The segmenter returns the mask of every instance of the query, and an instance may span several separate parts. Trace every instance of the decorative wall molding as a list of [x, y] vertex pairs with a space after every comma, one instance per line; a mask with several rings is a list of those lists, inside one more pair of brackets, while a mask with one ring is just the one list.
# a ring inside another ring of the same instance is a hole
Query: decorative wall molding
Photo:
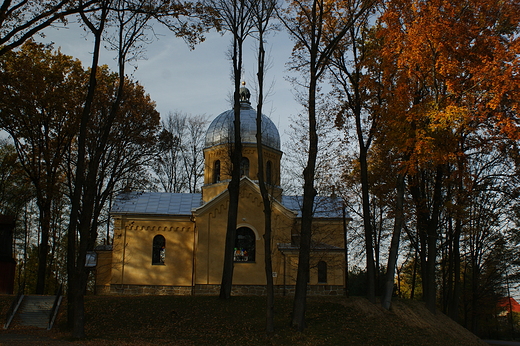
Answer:
[[127, 226], [127, 230], [132, 231], [137, 231], [158, 232], [190, 232], [192, 231], [192, 227], [175, 226], [148, 226], [132, 224], [132, 225]]

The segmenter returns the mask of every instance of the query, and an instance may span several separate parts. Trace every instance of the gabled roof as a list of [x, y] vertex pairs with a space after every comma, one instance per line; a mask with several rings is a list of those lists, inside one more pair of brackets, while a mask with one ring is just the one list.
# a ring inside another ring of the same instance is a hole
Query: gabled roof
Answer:
[[191, 216], [191, 209], [198, 207], [202, 204], [202, 197], [200, 193], [177, 193], [155, 192], [132, 192], [121, 194], [117, 197], [110, 212], [115, 215], [122, 214], [136, 214], [159, 215], [168, 215]]
[[[209, 208], [223, 198], [227, 197], [228, 192], [227, 189], [212, 200], [203, 205], [201, 193], [177, 193], [155, 192], [133, 192], [120, 194], [116, 199], [110, 213], [114, 215], [131, 214], [151, 215], [191, 216], [192, 212], [199, 213], [205, 209]], [[314, 218], [342, 218], [342, 201], [338, 198], [319, 196], [315, 196]], [[303, 200], [303, 196], [283, 196], [281, 203], [274, 201], [274, 206], [287, 213], [292, 214], [297, 217], [301, 217], [301, 208]], [[260, 193], [258, 185], [247, 177], [243, 177], [240, 184], [246, 184]]]
[[498, 307], [508, 312], [512, 311], [516, 313], [520, 313], [520, 305], [514, 298], [510, 297], [504, 297], [500, 299], [498, 303]]
[[[228, 198], [229, 192], [226, 188], [225, 190], [211, 200], [197, 208], [196, 207], [193, 211], [195, 215], [199, 215], [209, 210], [226, 198]], [[288, 208], [277, 200], [273, 200], [273, 207], [284, 213], [293, 217], [297, 215], [297, 211]], [[260, 189], [258, 185], [248, 177], [245, 176], [241, 178], [240, 184], [241, 188], [244, 185], [249, 186], [253, 190], [260, 195]]]

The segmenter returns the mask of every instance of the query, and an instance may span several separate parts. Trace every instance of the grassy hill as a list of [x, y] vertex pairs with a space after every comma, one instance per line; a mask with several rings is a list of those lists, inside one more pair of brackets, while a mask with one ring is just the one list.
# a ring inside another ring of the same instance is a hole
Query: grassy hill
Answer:
[[[391, 311], [385, 311], [361, 297], [346, 298], [342, 297], [319, 298], [311, 297], [308, 301], [307, 319], [308, 327], [304, 333], [296, 332], [289, 327], [292, 298], [279, 296], [276, 300], [276, 335], [268, 339], [264, 332], [264, 297], [234, 297], [228, 301], [222, 301], [215, 297], [193, 296], [89, 296], [86, 300], [86, 330], [89, 340], [73, 343], [79, 345], [275, 345], [460, 345], [486, 345], [475, 336], [442, 314], [432, 315], [420, 301], [396, 300]], [[68, 334], [63, 330], [65, 318], [63, 305], [57, 326], [52, 332], [25, 330], [18, 327], [1, 333], [51, 333], [52, 338], [65, 339]], [[2, 311], [6, 311], [6, 307], [10, 297], [4, 296], [0, 300]]]

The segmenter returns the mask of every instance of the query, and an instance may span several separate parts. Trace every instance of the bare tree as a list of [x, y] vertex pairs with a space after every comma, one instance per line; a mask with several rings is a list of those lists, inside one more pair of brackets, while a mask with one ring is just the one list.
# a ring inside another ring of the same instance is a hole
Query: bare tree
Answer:
[[303, 173], [304, 178], [302, 216], [297, 280], [291, 325], [301, 331], [305, 328], [305, 320], [306, 300], [310, 253], [314, 198], [316, 194], [314, 183], [315, 179], [316, 161], [318, 153], [318, 142], [316, 108], [320, 81], [323, 77], [330, 60], [338, 45], [356, 22], [359, 16], [366, 12], [371, 6], [371, 2], [360, 2], [355, 8], [355, 13], [348, 12], [342, 7], [342, 3], [335, 3], [318, 0], [300, 1], [290, 1], [288, 8], [282, 17], [282, 21], [295, 42], [295, 48], [293, 52], [293, 68], [302, 72], [305, 80], [305, 86], [307, 97], [304, 104], [308, 117], [309, 143], [307, 163]]
[[245, 40], [250, 34], [253, 25], [251, 11], [251, 7], [249, 2], [236, 0], [208, 0], [207, 3], [217, 15], [220, 22], [221, 27], [232, 35], [232, 40], [230, 52], [230, 58], [232, 62], [232, 79], [234, 86], [233, 100], [234, 118], [234, 131], [230, 151], [232, 172], [231, 170], [231, 180], [228, 185], [229, 199], [227, 227], [224, 254], [224, 260], [220, 294], [220, 299], [228, 299], [231, 295], [233, 272], [233, 263], [234, 259], [233, 252], [237, 222], [240, 174], [240, 165], [242, 157], [242, 151], [240, 117], [241, 102], [242, 98], [240, 92], [241, 78], [242, 74], [243, 44]]
[[68, 16], [75, 14], [97, 3], [98, 0], [81, 1], [65, 0], [54, 1], [54, 0], [31, 1], [23, 0], [4, 0], [0, 7], [0, 55], [21, 45], [40, 31], [59, 22], [66, 26]]
[[[368, 27], [371, 15], [368, 11], [358, 18], [358, 24], [350, 27], [338, 48], [331, 58], [330, 70], [333, 77], [333, 83], [340, 96], [340, 108], [336, 121], [339, 126], [344, 126], [347, 117], [353, 117], [358, 151], [357, 159], [359, 162], [362, 196], [363, 224], [365, 232], [365, 250], [368, 281], [367, 286], [367, 295], [370, 302], [375, 302], [376, 268], [374, 257], [374, 232], [372, 225], [370, 206], [370, 190], [368, 174], [368, 154], [375, 132], [377, 121], [377, 113], [372, 112], [368, 109], [368, 94], [363, 84], [363, 75], [364, 65], [367, 53], [367, 41]], [[361, 0], [346, 3], [345, 9], [347, 16], [356, 16]]]
[[266, 322], [266, 329], [267, 333], [274, 333], [274, 290], [272, 264], [272, 251], [271, 247], [272, 239], [272, 216], [271, 199], [265, 177], [262, 132], [262, 115], [264, 96], [265, 73], [266, 67], [265, 36], [271, 24], [270, 20], [274, 16], [277, 4], [277, 0], [261, 0], [257, 1], [253, 0], [251, 3], [253, 27], [256, 32], [258, 41], [257, 60], [257, 79], [258, 87], [257, 104], [256, 127], [256, 137], [258, 157], [258, 180], [263, 203], [265, 224], [264, 235], [265, 268], [267, 291]]
[[[152, 17], [151, 9], [145, 4], [133, 3], [120, 0], [106, 0], [101, 3], [101, 9], [90, 16], [85, 12], [80, 13], [84, 23], [94, 35], [94, 50], [87, 96], [79, 128], [77, 161], [74, 177], [68, 244], [69, 306], [69, 327], [73, 327], [73, 337], [80, 338], [85, 337], [84, 326], [84, 293], [88, 275], [85, 265], [87, 251], [93, 249], [97, 234], [93, 228], [98, 184], [97, 183], [103, 156], [106, 154], [112, 128], [120, 110], [122, 101], [125, 97], [124, 93], [126, 84], [125, 73], [125, 66], [128, 61], [138, 57], [142, 49], [141, 44], [146, 41], [145, 32], [148, 28], [148, 22]], [[117, 89], [108, 111], [99, 125], [99, 135], [94, 146], [89, 146], [89, 127], [96, 123], [96, 117], [94, 111], [94, 104], [98, 83], [97, 79], [98, 65], [102, 36], [110, 23], [114, 24], [116, 28], [114, 39], [108, 41], [118, 54], [118, 74]], [[76, 252], [76, 232], [79, 236], [79, 242]]]
[[204, 132], [208, 122], [206, 116], [192, 116], [182, 113], [176, 112], [169, 114], [167, 118], [162, 123], [162, 130], [159, 136], [158, 143], [158, 150], [156, 159], [152, 164], [152, 169], [157, 177], [160, 185], [164, 191], [176, 193], [183, 192], [195, 193], [200, 185], [201, 180], [203, 176], [203, 160]]
[[[99, 176], [103, 158], [109, 146], [111, 132], [126, 96], [126, 87], [125, 67], [128, 62], [140, 58], [146, 43], [150, 42], [146, 33], [150, 29], [149, 22], [152, 18], [158, 18], [179, 36], [187, 37], [188, 42], [194, 42], [189, 39], [199, 37], [201, 27], [196, 23], [194, 27], [186, 21], [182, 21], [181, 17], [188, 17], [193, 6], [172, 4], [168, 1], [159, 1], [151, 3], [145, 3], [138, 1], [112, 0], [103, 0], [95, 13], [80, 12], [83, 22], [94, 35], [94, 50], [87, 95], [79, 129], [77, 162], [74, 177], [68, 246], [69, 304], [69, 326], [73, 328], [73, 336], [77, 338], [85, 337], [84, 324], [84, 290], [87, 278], [85, 267], [85, 259], [87, 251], [93, 248], [98, 233], [93, 229]], [[102, 37], [108, 32], [114, 34], [106, 36], [106, 41], [112, 49], [117, 52], [118, 72], [117, 89], [108, 111], [100, 123], [99, 136], [92, 147], [88, 146], [88, 128], [96, 120], [93, 105], [97, 91], [97, 73]], [[76, 234], [80, 235], [77, 251], [76, 249]]]

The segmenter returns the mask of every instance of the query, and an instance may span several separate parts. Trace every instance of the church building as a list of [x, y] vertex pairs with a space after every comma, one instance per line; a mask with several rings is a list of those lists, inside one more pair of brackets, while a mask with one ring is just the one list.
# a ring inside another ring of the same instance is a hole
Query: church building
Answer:
[[[119, 195], [110, 212], [114, 222], [113, 245], [102, 246], [97, 249], [96, 294], [218, 294], [222, 275], [229, 197], [227, 187], [230, 180], [230, 144], [234, 141], [233, 109], [222, 113], [213, 120], [206, 132], [204, 154], [205, 165], [203, 186], [200, 193], [132, 192]], [[257, 179], [258, 157], [256, 142], [256, 111], [250, 106], [248, 89], [241, 87], [241, 126], [242, 154], [239, 206], [234, 252], [233, 295], [264, 294], [266, 281], [264, 267], [264, 223], [263, 204]], [[276, 294], [290, 294], [294, 292], [298, 260], [302, 196], [285, 196], [280, 185], [281, 151], [279, 132], [273, 122], [262, 114], [262, 141], [266, 182], [272, 198], [272, 252], [273, 276]], [[344, 216], [340, 198], [317, 196], [315, 200], [311, 262], [309, 273], [309, 294], [343, 294], [345, 282], [345, 228], [350, 218]]]

